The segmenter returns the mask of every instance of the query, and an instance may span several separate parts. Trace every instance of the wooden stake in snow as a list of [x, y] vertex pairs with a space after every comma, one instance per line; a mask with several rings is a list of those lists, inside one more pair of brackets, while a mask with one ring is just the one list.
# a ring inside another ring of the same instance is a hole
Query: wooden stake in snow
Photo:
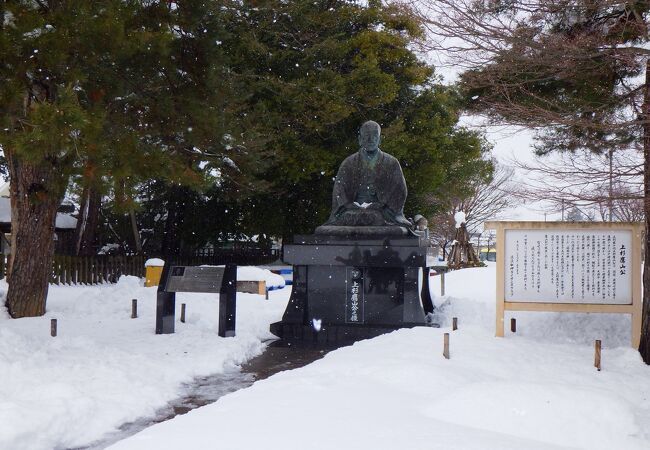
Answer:
[[510, 324], [511, 328], [511, 332], [516, 333], [516, 320], [515, 318], [511, 318]]
[[444, 344], [443, 355], [446, 359], [450, 359], [449, 344], [449, 333], [444, 333]]
[[445, 296], [445, 273], [444, 271], [440, 273], [441, 289], [441, 296]]
[[182, 303], [181, 306], [181, 310], [180, 321], [183, 323], [185, 323], [186, 303]]
[[132, 307], [131, 318], [133, 319], [138, 317], [137, 312], [137, 299], [132, 299]]
[[453, 331], [457, 330], [458, 326], [458, 319], [455, 317], [453, 317], [452, 320], [452, 331]]
[[51, 335], [52, 337], [56, 337], [57, 335], [57, 319], [51, 319]]
[[594, 365], [597, 369], [599, 372], [601, 369], [601, 340], [596, 340], [595, 343], [595, 360]]

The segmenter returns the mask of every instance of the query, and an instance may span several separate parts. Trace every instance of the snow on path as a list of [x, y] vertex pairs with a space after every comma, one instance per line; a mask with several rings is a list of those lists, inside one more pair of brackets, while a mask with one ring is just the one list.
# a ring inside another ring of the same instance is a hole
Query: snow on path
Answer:
[[[51, 286], [48, 298], [47, 313], [44, 317], [10, 320], [3, 309], [0, 318], [0, 449], [23, 450], [62, 449], [87, 445], [125, 423], [143, 416], [153, 416], [157, 410], [182, 394], [182, 386], [196, 377], [224, 372], [261, 353], [264, 347], [262, 340], [272, 337], [268, 330], [269, 323], [279, 319], [286, 305], [289, 289], [270, 292], [269, 302], [259, 295], [238, 294], [237, 337], [224, 339], [217, 336], [218, 300], [212, 294], [178, 294], [176, 333], [172, 335], [154, 335], [156, 288], [144, 288], [140, 279], [123, 276], [117, 284], [88, 287]], [[180, 305], [187, 302], [187, 324], [178, 323]], [[51, 318], [58, 318], [58, 337], [49, 336]], [[130, 319], [132, 297], [138, 299], [138, 319]], [[6, 290], [6, 284], [2, 283], [0, 289]]]
[[[204, 407], [152, 427], [112, 446], [111, 450], [178, 449], [315, 449], [477, 449], [650, 449], [650, 368], [642, 363], [637, 352], [629, 347], [629, 319], [610, 315], [561, 315], [537, 314], [517, 315], [520, 332], [502, 339], [494, 338], [494, 266], [453, 272], [447, 276], [447, 297], [435, 299], [440, 308], [439, 318], [447, 325], [452, 316], [459, 317], [459, 330], [451, 333], [451, 360], [442, 358], [442, 334], [450, 329], [419, 328], [399, 331], [331, 352], [325, 358], [303, 368], [277, 374]], [[593, 341], [596, 337], [603, 340], [603, 372], [593, 369]]]

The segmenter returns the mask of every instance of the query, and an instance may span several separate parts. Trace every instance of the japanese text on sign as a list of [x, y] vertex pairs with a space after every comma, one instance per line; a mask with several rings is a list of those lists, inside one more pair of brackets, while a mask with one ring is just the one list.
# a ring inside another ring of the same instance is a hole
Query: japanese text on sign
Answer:
[[519, 302], [529, 302], [623, 304], [631, 304], [631, 276], [629, 252], [632, 241], [632, 232], [627, 230], [505, 230], [505, 293], [506, 301]]
[[346, 323], [364, 323], [363, 284], [363, 273], [361, 269], [353, 268], [347, 270], [346, 282], [347, 286], [346, 301]]

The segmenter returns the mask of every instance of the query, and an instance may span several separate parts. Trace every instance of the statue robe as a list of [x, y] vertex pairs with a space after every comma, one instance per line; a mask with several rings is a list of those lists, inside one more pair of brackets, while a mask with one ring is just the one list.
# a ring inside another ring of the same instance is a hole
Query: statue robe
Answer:
[[[373, 186], [377, 201], [382, 206], [383, 223], [372, 223], [372, 225], [396, 225], [410, 227], [411, 223], [403, 215], [404, 204], [407, 196], [407, 187], [399, 161], [393, 156], [378, 150], [377, 160], [372, 167], [364, 160], [365, 156], [360, 151], [347, 157], [340, 166], [334, 184], [332, 199], [332, 209], [330, 217], [325, 225], [349, 225], [349, 223], [341, 223], [340, 218], [348, 211], [352, 213], [358, 212], [363, 213], [364, 209], [350, 209], [350, 205], [358, 200], [360, 191], [366, 188], [367, 178], [374, 178]], [[368, 177], [364, 171], [372, 170], [374, 177]]]

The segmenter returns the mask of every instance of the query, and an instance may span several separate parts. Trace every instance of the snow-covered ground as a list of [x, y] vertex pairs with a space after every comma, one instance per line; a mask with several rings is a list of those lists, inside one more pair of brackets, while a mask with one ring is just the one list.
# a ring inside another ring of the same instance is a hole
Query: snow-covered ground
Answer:
[[[650, 449], [650, 369], [641, 362], [637, 352], [629, 347], [629, 319], [619, 316], [585, 315], [517, 314], [519, 332], [502, 339], [494, 337], [494, 266], [453, 272], [447, 276], [447, 297], [436, 299], [441, 308], [440, 318], [448, 326], [452, 317], [459, 317], [459, 330], [451, 332], [451, 360], [442, 358], [443, 334], [451, 329], [422, 328], [402, 330], [329, 353], [326, 357], [304, 368], [283, 372], [223, 398], [213, 404], [152, 427], [111, 447], [115, 450], [174, 449], [332, 449], [545, 449], [568, 448], [601, 449]], [[603, 371], [597, 372], [593, 366], [593, 339], [603, 339]]]
[[[494, 337], [494, 267], [468, 269], [447, 274], [446, 297], [436, 299], [443, 327], [402, 330], [331, 352], [325, 358], [303, 368], [281, 373], [224, 397], [214, 403], [145, 430], [114, 445], [111, 449], [305, 449], [549, 449], [554, 448], [623, 449], [650, 448], [650, 370], [629, 345], [629, 320], [626, 316], [529, 313], [517, 313], [518, 332], [502, 339]], [[216, 336], [217, 303], [209, 295], [179, 294], [176, 306], [187, 299], [188, 323], [177, 323], [176, 335], [153, 335], [155, 288], [143, 288], [139, 280], [125, 277], [117, 285], [98, 287], [52, 287], [47, 317], [15, 320], [0, 317], [0, 449], [48, 449], [81, 446], [97, 439], [129, 420], [152, 414], [165, 403], [182, 394], [182, 385], [197, 376], [222, 372], [261, 352], [270, 322], [280, 319], [290, 288], [271, 292], [269, 302], [256, 295], [238, 296], [238, 337], [223, 339]], [[599, 373], [593, 366], [593, 339], [603, 340], [603, 370]], [[451, 332], [451, 360], [442, 358], [442, 334]], [[59, 337], [49, 337], [49, 318], [59, 318]], [[140, 318], [130, 319], [131, 298], [139, 298]], [[458, 317], [459, 329], [453, 332], [448, 328], [452, 317]], [[436, 276], [431, 292], [440, 292]]]
[[[151, 416], [173, 399], [183, 395], [184, 384], [197, 377], [224, 372], [261, 353], [264, 347], [263, 340], [270, 338], [269, 323], [280, 319], [289, 294], [288, 289], [271, 292], [269, 301], [258, 295], [238, 293], [237, 337], [224, 339], [217, 336], [218, 300], [211, 294], [177, 294], [177, 316], [176, 333], [172, 335], [154, 335], [156, 288], [144, 288], [140, 279], [124, 276], [117, 284], [92, 287], [73, 287], [51, 286], [45, 317], [14, 320], [9, 319], [4, 308], [0, 314], [0, 450], [29, 450], [62, 449], [84, 446], [115, 430], [122, 424], [144, 416]], [[58, 337], [50, 337], [50, 318], [58, 319]], [[138, 299], [138, 319], [130, 319], [132, 298]], [[186, 324], [179, 322], [181, 302], [187, 304]], [[4, 281], [0, 288], [6, 290]]]

